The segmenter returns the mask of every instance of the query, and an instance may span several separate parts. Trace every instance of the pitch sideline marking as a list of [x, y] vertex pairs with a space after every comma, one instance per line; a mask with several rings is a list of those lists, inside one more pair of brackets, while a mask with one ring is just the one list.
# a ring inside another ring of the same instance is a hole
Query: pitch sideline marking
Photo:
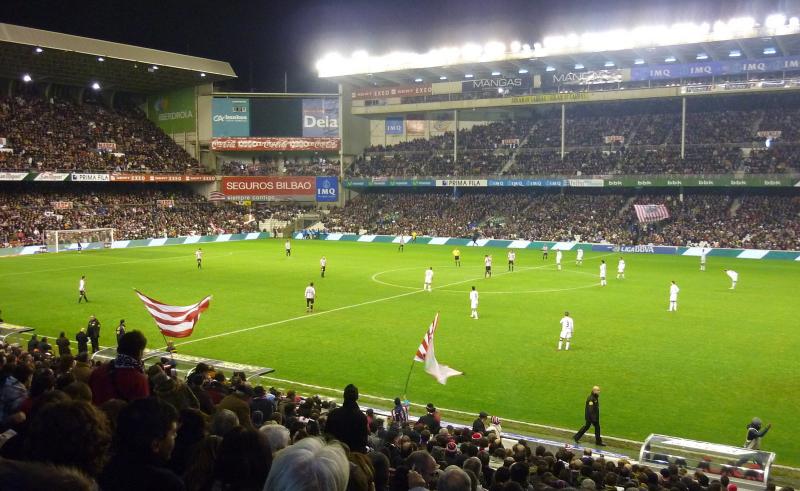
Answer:
[[[206, 340], [218, 338], [250, 331], [266, 327], [270, 327], [287, 323], [298, 320], [313, 318], [331, 313], [386, 301], [421, 293], [425, 290], [417, 289], [417, 290], [349, 305], [347, 305], [323, 311], [271, 322], [208, 336], [189, 340], [181, 343], [176, 343], [175, 346], [182, 346]], [[442, 289], [460, 284], [476, 281], [482, 279], [479, 277], [446, 284], [433, 289]], [[499, 272], [497, 276], [505, 275], [513, 272]]]
[[[185, 259], [189, 256], [182, 255], [180, 256], [171, 256], [159, 258], [143, 259], [124, 261], [111, 262], [105, 263], [86, 265], [72, 266], [61, 268], [57, 268], [42, 270], [16, 272], [0, 274], [0, 277], [3, 277], [19, 275], [31, 275], [39, 273], [43, 273], [65, 271], [76, 269], [91, 269], [101, 267], [112, 266], [145, 262], [151, 262], [177, 259], [181, 258]], [[224, 255], [215, 257], [227, 257], [235, 254], [238, 252], [232, 251]]]

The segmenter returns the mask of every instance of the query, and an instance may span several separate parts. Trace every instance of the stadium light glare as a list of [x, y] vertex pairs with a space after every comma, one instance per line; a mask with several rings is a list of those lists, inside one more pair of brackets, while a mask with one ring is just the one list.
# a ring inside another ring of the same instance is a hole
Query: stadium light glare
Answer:
[[32, 81], [32, 77], [28, 74], [24, 74], [22, 77], [23, 82], [28, 83], [29, 83]]
[[461, 55], [464, 60], [479, 60], [483, 52], [483, 48], [479, 44], [473, 43], [466, 43], [461, 49]]
[[447, 76], [443, 75], [439, 77], [439, 80], [447, 80]]
[[103, 62], [105, 61], [105, 58], [101, 56], [97, 58], [97, 61], [102, 63]]
[[522, 45], [520, 41], [516, 41], [511, 42], [510, 45], [510, 49], [512, 53], [517, 53], [521, 51], [522, 47]]
[[526, 43], [525, 42], [522, 46], [522, 52], [525, 53], [529, 53], [531, 50], [531, 45]]
[[556, 68], [554, 66], [550, 65], [548, 65], [545, 70], [548, 72], [552, 72], [556, 70]]
[[767, 47], [763, 49], [763, 54], [766, 55], [773, 55], [777, 53], [777, 51], [775, 47]]
[[699, 60], [706, 60], [710, 57], [705, 53], [699, 53], [696, 55], [696, 59]]
[[484, 49], [484, 53], [488, 59], [496, 59], [504, 55], [506, 51], [506, 47], [502, 42], [492, 41], [485, 44]]
[[542, 43], [538, 42], [535, 42], [533, 46], [534, 50], [541, 50], [543, 47]]
[[800, 26], [800, 18], [796, 17], [791, 17], [789, 20], [789, 26], [793, 28], [799, 28]]
[[501, 72], [497, 71], [492, 71], [491, 74], [493, 76], [500, 76], [501, 74]]
[[735, 58], [736, 57], [740, 57], [741, 55], [741, 51], [737, 50], [731, 50], [729, 53], [729, 57]]
[[765, 22], [765, 26], [770, 29], [777, 29], [783, 27], [786, 23], [787, 17], [783, 14], [774, 14], [767, 16]]
[[577, 63], [574, 65], [574, 69], [579, 70], [583, 69], [586, 67], [581, 63]]
[[91, 84], [91, 88], [96, 91], [99, 91], [101, 88], [100, 84], [98, 82], [94, 82]]
[[474, 76], [473, 74], [469, 73], [464, 75], [465, 78], [473, 78]]
[[638, 58], [634, 60], [634, 64], [637, 65], [641, 65], [645, 64], [645, 60], [641, 58]]
[[36, 54], [41, 54], [43, 51], [44, 50], [40, 47], [36, 47], [34, 51], [35, 51]]
[[604, 64], [605, 67], [614, 67], [615, 65], [615, 63], [614, 62], [609, 60], [610, 61], [606, 61]]
[[199, 75], [201, 78], [205, 78], [206, 77], [206, 73], [201, 72]]
[[675, 56], [669, 55], [671, 56], [668, 56], [663, 60], [667, 63], [672, 63], [676, 61], [678, 61], [677, 60]]
[[419, 83], [423, 82], [423, 79], [418, 77], [419, 78], [415, 78], [414, 81], [415, 83]]
[[527, 74], [529, 71], [527, 69], [521, 68], [518, 71], [519, 74]]

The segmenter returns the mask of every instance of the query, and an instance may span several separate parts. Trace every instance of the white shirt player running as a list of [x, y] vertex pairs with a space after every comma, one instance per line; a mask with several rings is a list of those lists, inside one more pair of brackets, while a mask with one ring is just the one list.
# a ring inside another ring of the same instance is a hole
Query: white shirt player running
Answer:
[[85, 281], [83, 278], [79, 280], [79, 292], [81, 292], [85, 291]]

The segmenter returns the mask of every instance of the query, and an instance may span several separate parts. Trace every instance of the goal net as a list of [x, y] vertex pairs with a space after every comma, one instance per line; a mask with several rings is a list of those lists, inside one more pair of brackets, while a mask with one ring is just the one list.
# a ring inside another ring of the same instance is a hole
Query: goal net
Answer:
[[50, 230], [46, 231], [46, 244], [48, 252], [61, 252], [73, 250], [110, 248], [114, 240], [114, 228], [97, 228], [95, 229], [57, 230]]

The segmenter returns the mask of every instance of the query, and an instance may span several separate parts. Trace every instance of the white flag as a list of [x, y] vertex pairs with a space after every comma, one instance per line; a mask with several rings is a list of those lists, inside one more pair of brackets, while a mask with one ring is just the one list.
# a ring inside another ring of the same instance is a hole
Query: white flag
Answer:
[[425, 365], [425, 371], [434, 377], [439, 383], [444, 385], [449, 377], [459, 375], [463, 373], [447, 366], [439, 364], [435, 357], [434, 348], [434, 339], [435, 331], [438, 326], [438, 320], [439, 316], [437, 312], [433, 322], [426, 333], [415, 357], [415, 361], [423, 361]]

